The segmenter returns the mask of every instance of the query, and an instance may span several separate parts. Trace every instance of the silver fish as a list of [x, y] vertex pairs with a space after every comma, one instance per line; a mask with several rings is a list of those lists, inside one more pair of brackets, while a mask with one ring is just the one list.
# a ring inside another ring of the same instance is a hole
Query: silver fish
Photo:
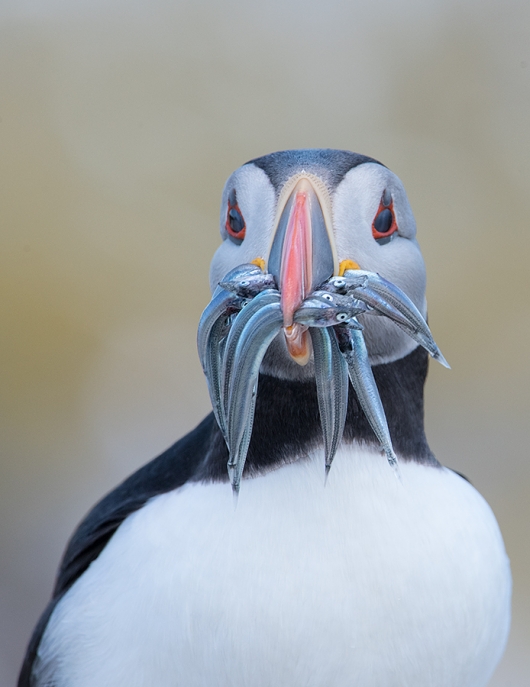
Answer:
[[362, 409], [385, 453], [389, 464], [393, 467], [397, 467], [397, 458], [394, 452], [385, 413], [373, 374], [368, 353], [362, 332], [346, 327], [340, 327], [340, 348], [346, 362], [350, 379]]
[[[228, 291], [218, 285], [209, 304], [205, 309], [201, 317], [198, 328], [197, 343], [199, 356], [206, 378], [213, 411], [219, 426], [226, 441], [226, 426], [222, 409], [220, 387], [221, 362], [224, 344], [234, 315], [247, 303], [246, 299]], [[262, 273], [261, 268], [251, 263], [244, 263], [229, 271], [225, 277], [227, 281], [249, 278]]]
[[283, 316], [279, 302], [263, 305], [247, 322], [238, 339], [233, 365], [235, 374], [231, 375], [227, 411], [227, 421], [229, 453], [228, 471], [234, 494], [238, 493], [250, 441], [254, 416], [260, 366], [266, 351], [272, 341], [283, 326]]
[[420, 312], [408, 296], [396, 286], [376, 273], [359, 270], [347, 270], [342, 277], [332, 277], [321, 289], [335, 291], [340, 294], [347, 294], [363, 301], [374, 309], [374, 311], [391, 319], [407, 334], [428, 351], [430, 355], [444, 366], [449, 368], [448, 364], [434, 340], [428, 326]]
[[[369, 311], [366, 305], [360, 301], [352, 298], [337, 296], [328, 292], [322, 291], [316, 291], [307, 298], [296, 312], [294, 316], [294, 321], [309, 327], [328, 327], [343, 323], [349, 322], [352, 318], [361, 313]], [[362, 326], [357, 323], [360, 328]]]
[[235, 318], [232, 323], [225, 345], [223, 354], [220, 386], [223, 411], [223, 414], [226, 418], [229, 393], [229, 389], [231, 381], [233, 365], [237, 346], [241, 335], [246, 325], [256, 312], [266, 305], [280, 302], [280, 293], [276, 290], [269, 289], [260, 293], [243, 308]]
[[346, 270], [343, 276], [333, 276], [325, 282], [318, 288], [321, 290], [330, 291], [337, 294], [343, 295], [347, 295], [354, 289], [364, 286], [371, 275], [377, 274], [363, 270]]
[[213, 411], [218, 424], [226, 441], [226, 425], [222, 406], [221, 387], [221, 366], [222, 344], [229, 330], [231, 315], [239, 310], [244, 305], [245, 301], [237, 296], [221, 289], [212, 299], [201, 316], [198, 329], [197, 344], [201, 364], [206, 378]]
[[[378, 275], [374, 275], [368, 279], [364, 287], [360, 287], [353, 290], [352, 295], [366, 301], [370, 306], [371, 294], [375, 293], [383, 298], [390, 308], [378, 308], [382, 314], [390, 318], [406, 333], [418, 343], [426, 349], [431, 356], [445, 367], [450, 367], [433, 338], [425, 319], [407, 295], [396, 286]], [[396, 310], [402, 317], [396, 317], [395, 312]], [[375, 302], [373, 307], [377, 308]]]
[[[410, 327], [409, 320], [375, 291], [367, 286], [363, 286], [362, 289], [362, 300], [370, 307], [368, 311], [371, 314], [385, 316], [392, 320], [398, 324]], [[350, 296], [339, 296], [342, 298], [353, 298], [360, 292], [361, 288], [360, 286], [359, 289], [353, 289]]]
[[275, 277], [271, 274], [261, 272], [254, 274], [245, 274], [239, 275], [235, 278], [231, 279], [224, 278], [219, 285], [223, 288], [234, 293], [240, 297], [252, 299], [261, 292], [267, 289], [277, 289]]
[[325, 463], [326, 477], [329, 472], [335, 453], [343, 435], [347, 410], [348, 390], [348, 369], [344, 358], [340, 351], [335, 333], [332, 329], [321, 327], [313, 327], [309, 329], [312, 341], [318, 402], [325, 448]]
[[[244, 263], [229, 271], [223, 278], [222, 282], [232, 283], [238, 280], [243, 280], [248, 277], [252, 277], [263, 273], [260, 267], [252, 263]], [[224, 289], [220, 282], [214, 291], [213, 298], [217, 295], [220, 290]]]

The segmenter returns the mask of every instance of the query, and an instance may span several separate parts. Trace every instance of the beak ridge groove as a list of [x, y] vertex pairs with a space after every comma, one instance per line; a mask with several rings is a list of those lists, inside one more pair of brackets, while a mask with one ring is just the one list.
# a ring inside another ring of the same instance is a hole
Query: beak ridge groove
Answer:
[[294, 186], [281, 213], [269, 255], [268, 271], [275, 276], [281, 295], [281, 307], [284, 319], [284, 332], [288, 349], [293, 359], [303, 366], [309, 361], [311, 353], [311, 340], [303, 326], [293, 322], [294, 314], [308, 295], [327, 279], [333, 276], [335, 269], [334, 250], [332, 229], [328, 224], [316, 188], [308, 177], [301, 177]]

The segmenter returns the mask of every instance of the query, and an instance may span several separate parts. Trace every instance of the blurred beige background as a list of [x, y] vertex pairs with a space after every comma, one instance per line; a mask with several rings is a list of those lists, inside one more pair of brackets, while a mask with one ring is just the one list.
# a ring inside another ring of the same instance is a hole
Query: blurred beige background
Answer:
[[218, 204], [225, 177], [245, 160], [274, 150], [298, 147], [342, 147], [378, 157], [402, 178], [415, 212], [428, 272], [431, 327], [453, 370], [432, 366], [427, 392], [427, 424], [430, 443], [441, 461], [467, 474], [492, 505], [503, 531], [514, 572], [513, 628], [509, 647], [492, 683], [495, 687], [523, 687], [530, 684], [529, 397], [530, 300], [528, 267], [530, 243], [530, 4], [519, 0], [355, 2], [181, 2], [177, 0], [0, 0], [1, 282], [0, 686], [13, 685], [28, 637], [48, 598], [61, 552], [76, 523], [101, 495], [196, 424], [208, 412], [209, 402], [195, 350], [195, 325], [208, 299], [207, 268], [218, 241]]

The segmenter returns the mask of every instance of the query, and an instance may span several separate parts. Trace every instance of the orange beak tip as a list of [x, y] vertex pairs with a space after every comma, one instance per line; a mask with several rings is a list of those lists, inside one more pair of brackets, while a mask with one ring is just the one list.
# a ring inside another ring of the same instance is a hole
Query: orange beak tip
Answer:
[[306, 327], [296, 323], [292, 325], [284, 328], [284, 332], [289, 353], [295, 362], [304, 367], [309, 362], [312, 352], [311, 339]]

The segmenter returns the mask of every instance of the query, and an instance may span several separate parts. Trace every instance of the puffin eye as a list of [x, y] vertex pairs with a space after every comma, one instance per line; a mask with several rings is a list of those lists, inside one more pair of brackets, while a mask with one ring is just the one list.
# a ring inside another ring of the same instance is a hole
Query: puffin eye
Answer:
[[386, 188], [381, 198], [378, 210], [372, 224], [372, 233], [375, 240], [381, 245], [389, 243], [398, 229], [393, 206], [393, 200], [389, 191]]
[[236, 192], [233, 188], [229, 195], [228, 200], [227, 219], [226, 217], [225, 228], [229, 237], [232, 241], [238, 245], [240, 245], [245, 237], [246, 227], [244, 219], [237, 202]]
[[383, 234], [387, 234], [390, 230], [392, 226], [393, 221], [393, 217], [392, 212], [388, 209], [384, 209], [378, 214], [374, 220], [374, 226], [377, 232]]

